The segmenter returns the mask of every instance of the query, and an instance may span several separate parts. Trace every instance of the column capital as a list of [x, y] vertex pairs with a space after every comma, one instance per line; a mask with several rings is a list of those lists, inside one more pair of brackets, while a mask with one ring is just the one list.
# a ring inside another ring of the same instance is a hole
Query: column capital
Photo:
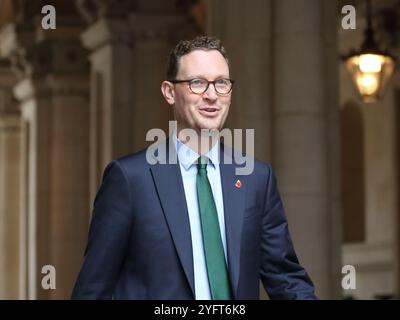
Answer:
[[179, 39], [191, 37], [196, 33], [195, 26], [191, 27], [188, 23], [187, 17], [177, 13], [164, 14], [166, 13], [139, 12], [130, 14], [128, 18], [129, 23], [129, 27], [135, 40], [144, 41], [156, 41], [169, 39], [175, 42]]
[[15, 97], [18, 101], [23, 102], [32, 98], [48, 97], [56, 95], [57, 96], [68, 96], [77, 95], [88, 96], [89, 88], [89, 81], [87, 77], [83, 75], [71, 74], [50, 74], [44, 77], [27, 77], [19, 82], [14, 88], [14, 93]]
[[33, 30], [25, 26], [14, 23], [10, 23], [1, 30], [0, 37], [0, 57], [6, 58], [10, 61], [11, 65], [11, 70], [18, 76], [16, 77], [21, 77], [30, 72], [30, 68], [27, 56], [29, 55], [29, 51], [32, 46], [34, 46], [35, 41], [34, 32]]
[[19, 102], [23, 102], [33, 97], [38, 95], [49, 94], [49, 89], [48, 87], [44, 82], [37, 79], [31, 79], [30, 77], [26, 77], [17, 83], [13, 90], [14, 94], [14, 95]]
[[120, 19], [126, 16], [130, 11], [134, 9], [135, 5], [135, 1], [129, 0], [76, 0], [76, 6], [78, 11], [88, 24], [94, 24], [98, 20], [106, 18], [116, 19]]
[[11, 68], [20, 79], [29, 76], [43, 76], [53, 72], [70, 73], [79, 73], [88, 68], [86, 57], [87, 53], [82, 46], [79, 40], [79, 35], [82, 29], [82, 25], [78, 23], [59, 23], [56, 30], [49, 32], [39, 29], [35, 31], [13, 24], [6, 27], [0, 34], [0, 57], [8, 58], [11, 63]]
[[128, 25], [123, 19], [118, 19], [101, 18], [93, 24], [81, 34], [81, 39], [84, 46], [88, 49], [94, 51], [99, 48], [107, 44], [112, 43], [127, 44], [125, 45], [131, 46], [131, 37]]

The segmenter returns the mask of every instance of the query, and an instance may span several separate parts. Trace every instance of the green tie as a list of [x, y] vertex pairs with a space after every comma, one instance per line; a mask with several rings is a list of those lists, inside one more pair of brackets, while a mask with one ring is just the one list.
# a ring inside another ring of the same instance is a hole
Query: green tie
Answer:
[[202, 228], [203, 241], [207, 270], [209, 283], [211, 292], [211, 296], [213, 300], [227, 300], [231, 298], [228, 274], [220, 231], [217, 212], [210, 184], [207, 175], [206, 167], [207, 167], [208, 158], [203, 156], [198, 159], [197, 186], [197, 191], [201, 224]]

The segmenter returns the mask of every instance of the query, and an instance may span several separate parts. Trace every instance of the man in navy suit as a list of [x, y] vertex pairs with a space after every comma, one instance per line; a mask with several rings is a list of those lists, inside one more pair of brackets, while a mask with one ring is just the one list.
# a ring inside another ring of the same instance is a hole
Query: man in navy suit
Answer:
[[[260, 279], [271, 299], [316, 299], [313, 284], [298, 260], [290, 237], [286, 218], [271, 166], [255, 159], [252, 173], [238, 176], [237, 169], [241, 166], [234, 161], [227, 163], [221, 161], [221, 153], [233, 155], [230, 149], [215, 141], [215, 136], [204, 136], [203, 131], [219, 132], [222, 128], [229, 111], [233, 81], [230, 77], [226, 51], [218, 39], [207, 37], [198, 37], [190, 41], [181, 41], [170, 53], [167, 69], [167, 80], [162, 82], [161, 91], [166, 101], [174, 111], [177, 127], [169, 139], [158, 144], [158, 150], [167, 150], [167, 159], [173, 154], [179, 160], [175, 163], [157, 162], [147, 149], [111, 162], [105, 170], [101, 186], [96, 197], [84, 261], [73, 291], [72, 299], [258, 299]], [[188, 129], [197, 134], [198, 139], [187, 139]]]

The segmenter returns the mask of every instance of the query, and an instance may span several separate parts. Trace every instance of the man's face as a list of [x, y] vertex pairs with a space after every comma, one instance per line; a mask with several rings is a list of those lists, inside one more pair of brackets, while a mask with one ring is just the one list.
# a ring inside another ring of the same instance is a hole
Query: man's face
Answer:
[[[202, 129], [221, 129], [227, 117], [231, 101], [231, 93], [224, 95], [218, 94], [215, 90], [214, 85], [210, 84], [206, 92], [199, 94], [192, 93], [188, 83], [175, 83], [171, 89], [173, 98], [168, 101], [173, 104], [175, 117], [177, 121], [178, 131], [185, 128], [190, 128], [196, 130], [199, 134]], [[178, 72], [176, 80], [188, 80], [196, 78], [200, 78], [212, 81], [223, 78], [229, 79], [230, 78], [228, 65], [224, 57], [216, 50], [205, 51], [203, 50], [195, 50], [180, 58]]]

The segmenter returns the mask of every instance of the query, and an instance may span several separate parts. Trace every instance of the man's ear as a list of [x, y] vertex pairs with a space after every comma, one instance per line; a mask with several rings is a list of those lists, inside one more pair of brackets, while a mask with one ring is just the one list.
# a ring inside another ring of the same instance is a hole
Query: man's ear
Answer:
[[161, 91], [166, 101], [169, 105], [173, 105], [175, 102], [175, 96], [174, 87], [172, 83], [168, 81], [163, 81], [161, 85]]

